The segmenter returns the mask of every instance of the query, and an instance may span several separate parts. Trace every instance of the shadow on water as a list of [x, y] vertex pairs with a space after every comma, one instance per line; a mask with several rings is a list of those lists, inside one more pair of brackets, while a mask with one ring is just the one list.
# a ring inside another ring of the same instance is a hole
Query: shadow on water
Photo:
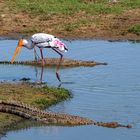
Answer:
[[10, 125], [3, 128], [0, 128], [0, 140], [2, 137], [6, 137], [6, 133], [10, 131], [18, 131], [30, 129], [32, 127], [38, 127], [47, 126], [45, 124], [38, 122], [30, 120], [26, 120], [22, 119], [21, 121], [14, 125]]

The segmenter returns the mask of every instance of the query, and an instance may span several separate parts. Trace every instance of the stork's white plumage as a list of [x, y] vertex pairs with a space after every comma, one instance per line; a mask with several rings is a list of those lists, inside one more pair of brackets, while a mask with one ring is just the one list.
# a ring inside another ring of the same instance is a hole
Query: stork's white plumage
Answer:
[[52, 49], [60, 55], [59, 63], [56, 70], [56, 75], [58, 80], [61, 81], [59, 76], [58, 72], [63, 56], [63, 54], [61, 53], [68, 51], [68, 50], [65, 44], [59, 39], [52, 35], [43, 33], [37, 33], [33, 35], [32, 35], [28, 41], [25, 39], [19, 39], [18, 44], [16, 48], [13, 56], [11, 62], [13, 63], [17, 55], [22, 47], [24, 47], [28, 49], [33, 49], [34, 47], [34, 52], [36, 57], [36, 51], [35, 49], [36, 47], [40, 49], [41, 56], [42, 62], [42, 66], [43, 68], [45, 63], [42, 50], [44, 48], [50, 48]]
[[60, 39], [59, 39], [52, 35], [43, 33], [38, 33], [33, 35], [32, 35], [30, 39], [32, 44], [40, 48], [49, 48], [47, 47], [51, 48], [49, 47], [54, 48], [55, 48], [60, 51], [63, 52], [67, 50], [67, 49], [64, 43], [61, 42]]

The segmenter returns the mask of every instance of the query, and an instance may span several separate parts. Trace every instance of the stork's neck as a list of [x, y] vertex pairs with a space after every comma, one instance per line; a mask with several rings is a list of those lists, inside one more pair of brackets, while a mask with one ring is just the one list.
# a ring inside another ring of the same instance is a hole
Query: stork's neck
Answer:
[[34, 46], [33, 45], [30, 41], [28, 43], [24, 45], [24, 47], [30, 50], [31, 48], [32, 50]]

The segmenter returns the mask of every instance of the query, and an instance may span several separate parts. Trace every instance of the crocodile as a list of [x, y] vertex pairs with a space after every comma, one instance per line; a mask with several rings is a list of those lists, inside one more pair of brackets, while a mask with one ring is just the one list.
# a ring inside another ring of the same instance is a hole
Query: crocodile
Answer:
[[46, 124], [63, 125], [73, 126], [76, 125], [94, 125], [106, 127], [113, 128], [122, 127], [129, 128], [133, 127], [130, 124], [126, 125], [120, 124], [117, 122], [99, 122], [82, 117], [74, 115], [72, 115], [61, 113], [56, 112], [44, 111], [26, 104], [22, 103], [23, 102], [13, 101], [14, 100], [8, 101], [0, 100], [0, 112], [13, 114], [21, 117], [24, 118], [40, 122]]
[[[103, 62], [89, 61], [77, 60], [65, 58], [63, 58], [61, 64], [62, 67], [69, 67], [84, 66], [90, 66], [103, 65], [107, 65], [107, 63], [105, 62]], [[40, 59], [36, 60], [38, 61], [34, 60], [20, 61], [16, 61], [12, 63], [14, 64], [28, 65], [37, 66], [42, 66], [42, 60]], [[57, 58], [46, 58], [44, 59], [45, 61], [45, 66], [57, 66], [59, 62], [59, 59]], [[0, 64], [11, 64], [11, 61], [0, 61]]]

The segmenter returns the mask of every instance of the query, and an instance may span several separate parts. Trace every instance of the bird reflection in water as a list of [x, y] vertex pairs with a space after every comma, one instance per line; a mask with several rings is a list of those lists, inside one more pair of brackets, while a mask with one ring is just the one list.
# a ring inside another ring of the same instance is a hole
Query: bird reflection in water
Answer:
[[[43, 81], [44, 69], [44, 67], [39, 67], [35, 66], [35, 71], [36, 83], [41, 84], [45, 84], [48, 82]], [[63, 81], [59, 82], [58, 86], [56, 87], [62, 87], [62, 85], [71, 84], [75, 84], [75, 82], [64, 82], [66, 81], [62, 82]]]
[[40, 67], [39, 70], [36, 66], [35, 69], [36, 83], [44, 84], [42, 83], [44, 83], [43, 80], [44, 67], [41, 67], [41, 71], [39, 71]]

